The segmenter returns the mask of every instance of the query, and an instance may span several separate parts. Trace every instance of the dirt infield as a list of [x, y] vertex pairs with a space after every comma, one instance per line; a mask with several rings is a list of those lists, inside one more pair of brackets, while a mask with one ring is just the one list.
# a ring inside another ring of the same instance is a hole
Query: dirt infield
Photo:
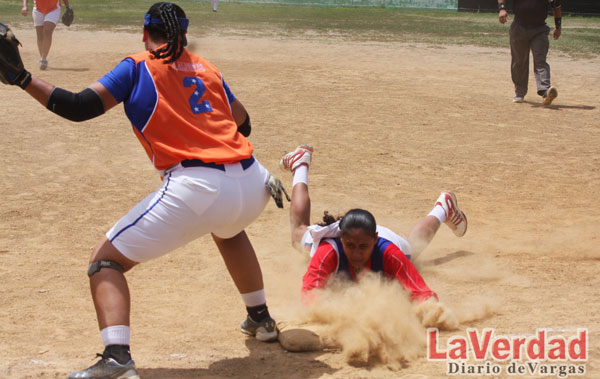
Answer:
[[[551, 52], [549, 60], [559, 96], [551, 107], [542, 107], [532, 88], [524, 104], [513, 104], [507, 49], [269, 38], [212, 36], [190, 37], [191, 49], [215, 63], [252, 117], [255, 156], [275, 174], [280, 154], [302, 142], [315, 145], [310, 184], [314, 222], [324, 209], [337, 214], [356, 206], [372, 210], [378, 222], [402, 234], [431, 209], [441, 189], [453, 189], [470, 221], [467, 235], [459, 240], [445, 227], [416, 263], [429, 285], [452, 310], [479, 320], [463, 323], [457, 331], [442, 331], [442, 339], [465, 334], [465, 328], [494, 328], [498, 335], [532, 335], [540, 327], [570, 337], [579, 328], [588, 328], [587, 377], [600, 377], [600, 275], [600, 208], [597, 203], [600, 185], [600, 59], [577, 60]], [[2, 86], [0, 90], [3, 177], [0, 183], [0, 378], [54, 378], [94, 363], [94, 354], [102, 350], [86, 274], [89, 253], [101, 235], [135, 204], [161, 183], [138, 143], [120, 106], [102, 117], [77, 125], [50, 113], [18, 88]], [[159, 259], [137, 267], [128, 276], [132, 297], [132, 351], [142, 378], [433, 378], [446, 376], [447, 362], [428, 362], [424, 353], [399, 367], [374, 363], [349, 364], [341, 352], [287, 353], [277, 344], [263, 344], [243, 336], [238, 329], [246, 311], [209, 236]], [[143, 50], [140, 34], [94, 32], [58, 27], [46, 72], [39, 72], [34, 30], [24, 27], [14, 31], [23, 43], [23, 58], [31, 72], [63, 88], [79, 91], [106, 73], [127, 54]], [[246, 230], [256, 249], [264, 272], [269, 309], [281, 322], [295, 318], [306, 260], [290, 246], [287, 203], [283, 212], [270, 203], [260, 218]], [[290, 190], [292, 177], [280, 172], [282, 180]], [[391, 316], [380, 314], [382, 324]]]

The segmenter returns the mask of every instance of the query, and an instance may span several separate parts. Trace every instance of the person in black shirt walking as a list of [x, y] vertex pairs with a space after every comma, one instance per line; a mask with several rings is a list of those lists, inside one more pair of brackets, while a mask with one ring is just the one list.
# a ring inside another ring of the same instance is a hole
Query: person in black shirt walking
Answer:
[[[511, 75], [515, 88], [515, 96], [512, 101], [519, 103], [523, 102], [528, 89], [529, 51], [531, 50], [533, 57], [535, 75], [538, 95], [543, 96], [543, 105], [550, 105], [557, 96], [559, 91], [550, 84], [550, 67], [546, 60], [549, 47], [549, 37], [550, 30], [545, 21], [550, 9], [552, 7], [555, 20], [555, 27], [553, 37], [556, 41], [561, 35], [561, 0], [514, 0], [514, 20], [510, 27], [511, 65]], [[510, 18], [506, 7], [505, 0], [498, 0], [499, 10], [499, 20], [502, 25]]]

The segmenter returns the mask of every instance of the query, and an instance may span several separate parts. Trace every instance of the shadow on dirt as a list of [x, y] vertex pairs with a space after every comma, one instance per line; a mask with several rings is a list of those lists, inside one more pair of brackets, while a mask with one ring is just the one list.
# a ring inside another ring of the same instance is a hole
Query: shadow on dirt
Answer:
[[595, 106], [583, 105], [569, 105], [553, 104], [546, 106], [541, 103], [537, 102], [527, 101], [523, 102], [528, 104], [533, 108], [545, 108], [553, 110], [571, 109], [588, 110], [593, 110], [597, 108]]
[[424, 264], [424, 266], [435, 266], [443, 264], [458, 258], [473, 255], [475, 254], [472, 252], [467, 251], [463, 250], [459, 250], [442, 257], [427, 261]]
[[280, 343], [263, 343], [249, 337], [245, 342], [250, 354], [246, 357], [228, 358], [216, 361], [210, 364], [208, 368], [159, 368], [137, 369], [141, 378], [151, 379], [208, 378], [316, 378], [333, 374], [336, 370], [327, 364], [316, 359], [322, 352], [290, 353], [281, 348]]
[[78, 68], [60, 67], [52, 67], [50, 66], [45, 70], [50, 71], [63, 71], [82, 72], [89, 71], [89, 68]]

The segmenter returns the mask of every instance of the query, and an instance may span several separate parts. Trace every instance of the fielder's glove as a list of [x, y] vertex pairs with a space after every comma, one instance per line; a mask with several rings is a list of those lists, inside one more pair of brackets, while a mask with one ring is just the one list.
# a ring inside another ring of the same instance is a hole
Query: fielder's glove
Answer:
[[6, 84], [17, 85], [24, 89], [31, 82], [31, 74], [25, 69], [19, 53], [19, 45], [21, 45], [9, 27], [1, 23], [0, 24], [0, 81]]
[[72, 8], [70, 7], [66, 7], [66, 9], [62, 17], [62, 23], [68, 27], [71, 25], [74, 19], [74, 13]]
[[288, 201], [292, 201], [291, 200], [285, 189], [279, 179], [275, 175], [270, 174], [268, 180], [265, 185], [270, 194], [273, 198], [278, 208], [283, 208], [282, 191]]

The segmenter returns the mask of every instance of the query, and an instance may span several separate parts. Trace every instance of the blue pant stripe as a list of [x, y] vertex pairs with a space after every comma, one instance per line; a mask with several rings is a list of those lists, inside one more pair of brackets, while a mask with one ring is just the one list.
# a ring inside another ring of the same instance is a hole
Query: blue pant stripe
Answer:
[[147, 214], [161, 201], [168, 189], [168, 188], [170, 181], [171, 173], [169, 173], [167, 179], [167, 183], [164, 188], [163, 192], [159, 199], [153, 204], [142, 214], [132, 223], [121, 230], [111, 239], [110, 240], [111, 243], [122, 233], [129, 228], [133, 226]]

